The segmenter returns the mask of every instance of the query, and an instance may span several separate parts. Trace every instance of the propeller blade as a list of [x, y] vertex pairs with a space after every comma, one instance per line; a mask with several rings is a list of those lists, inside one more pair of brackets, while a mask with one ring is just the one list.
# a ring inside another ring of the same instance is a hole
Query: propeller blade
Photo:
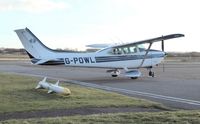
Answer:
[[162, 51], [164, 51], [164, 43], [163, 39], [161, 43]]
[[[164, 40], [162, 40], [161, 43], [162, 50], [164, 53]], [[163, 72], [165, 72], [165, 70], [164, 59], [162, 63], [163, 67]], [[162, 37], [163, 37], [163, 36], [162, 35]]]

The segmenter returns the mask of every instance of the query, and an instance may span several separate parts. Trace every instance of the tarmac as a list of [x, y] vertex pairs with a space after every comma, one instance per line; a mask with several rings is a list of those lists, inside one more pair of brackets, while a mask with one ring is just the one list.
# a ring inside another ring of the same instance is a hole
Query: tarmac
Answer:
[[154, 68], [155, 76], [154, 78], [148, 76], [148, 71], [145, 69], [141, 69], [143, 76], [135, 80], [125, 77], [121, 76], [114, 78], [108, 73], [106, 73], [106, 69], [92, 68], [64, 67], [66, 66], [48, 66], [32, 65], [29, 61], [25, 60], [0, 60], [0, 72], [14, 73], [18, 74], [34, 76], [41, 77], [46, 77], [73, 83], [84, 86], [96, 88], [119, 93], [139, 98], [146, 99], [164, 104], [166, 106], [177, 109], [200, 109], [200, 62], [177, 62], [173, 61], [164, 63], [166, 64], [164, 66], [165, 68], [163, 73], [163, 66], [162, 64]]

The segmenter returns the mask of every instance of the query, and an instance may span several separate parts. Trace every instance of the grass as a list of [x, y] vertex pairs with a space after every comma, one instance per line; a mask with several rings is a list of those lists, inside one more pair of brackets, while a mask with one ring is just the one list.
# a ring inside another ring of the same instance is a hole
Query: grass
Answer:
[[[24, 76], [15, 75], [7, 74], [0, 73], [0, 101], [1, 99], [0, 106], [0, 113], [8, 112], [25, 111], [41, 110], [48, 109], [58, 109], [67, 108], [100, 107], [124, 107], [128, 106], [151, 107], [161, 107], [160, 104], [151, 102], [146, 100], [135, 99], [131, 97], [129, 97], [115, 93], [106, 92], [101, 90], [98, 90], [90, 88], [86, 88], [79, 86], [61, 82], [60, 85], [67, 87], [71, 90], [72, 94], [69, 96], [64, 96], [56, 94], [47, 94], [47, 90], [36, 90], [35, 88], [38, 82], [43, 79]], [[48, 81], [51, 82], [53, 81]]]
[[13, 120], [3, 121], [2, 124], [6, 123], [7, 124], [15, 123], [16, 124], [63, 124], [99, 124], [103, 123], [116, 124], [199, 124], [200, 122], [200, 112], [198, 111], [179, 111], [177, 112], [157, 112], [149, 113], [151, 112], [139, 113], [127, 113], [107, 114], [99, 114], [95, 115], [79, 116], [60, 117], [52, 118], [29, 119], [15, 120]]
[[[161, 107], [160, 105], [149, 101], [136, 99], [114, 93], [106, 92], [101, 90], [97, 90], [89, 88], [86, 88], [66, 83], [60, 83], [64, 86], [68, 87], [73, 93], [69, 96], [64, 96], [56, 94], [47, 94], [47, 90], [35, 90], [34, 88], [37, 84], [37, 82], [42, 79], [37, 78], [7, 74], [0, 73], [0, 101], [0, 113], [8, 112], [23, 111], [27, 111], [47, 109], [77, 108], [80, 107], [118, 107], [123, 106], [156, 107]], [[100, 124], [100, 123], [119, 124], [123, 123], [130, 124], [134, 123], [141, 124], [196, 124], [200, 123], [200, 111], [176, 111], [174, 112], [148, 112], [126, 113], [104, 114], [100, 114], [81, 116], [80, 115], [74, 116], [63, 117], [45, 118], [39, 118], [11, 120], [1, 121], [0, 124], [39, 124], [37, 123], [46, 124], [72, 124], [76, 123], [86, 124], [90, 123], [91, 124], [95, 123]]]

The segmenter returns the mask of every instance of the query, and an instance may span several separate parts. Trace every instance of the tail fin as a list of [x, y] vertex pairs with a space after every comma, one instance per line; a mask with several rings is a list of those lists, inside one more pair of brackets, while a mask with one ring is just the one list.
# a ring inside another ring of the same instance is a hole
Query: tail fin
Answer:
[[47, 77], [43, 77], [45, 78], [41, 81], [43, 82], [46, 82]]
[[19, 29], [14, 31], [17, 33], [17, 34], [19, 38], [22, 43], [28, 54], [31, 59], [35, 58], [36, 59], [47, 59], [53, 56], [54, 56], [55, 52], [55, 51], [45, 46], [31, 31], [27, 28], [23, 29]]
[[59, 80], [54, 84], [58, 86], [59, 84]]

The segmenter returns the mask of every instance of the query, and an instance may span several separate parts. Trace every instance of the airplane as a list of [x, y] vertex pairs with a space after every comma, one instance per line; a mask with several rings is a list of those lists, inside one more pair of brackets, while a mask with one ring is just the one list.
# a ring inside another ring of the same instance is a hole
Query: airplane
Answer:
[[71, 92], [68, 88], [60, 86], [59, 85], [59, 80], [54, 84], [47, 82], [46, 81], [47, 78], [45, 76], [44, 79], [38, 83], [38, 84], [35, 89], [48, 89], [48, 92], [46, 93], [57, 93], [61, 94], [70, 95], [71, 93]]
[[[149, 76], [153, 77], [155, 76], [152, 68], [162, 62], [166, 54], [164, 51], [164, 40], [167, 40], [175, 38], [184, 37], [184, 34], [172, 34], [154, 38], [140, 41], [115, 45], [108, 46], [99, 50], [95, 52], [82, 53], [78, 52], [67, 52], [55, 50], [51, 49], [46, 46], [27, 28], [23, 29], [19, 29], [15, 30], [21, 42], [30, 58], [32, 63], [36, 65], [62, 65], [74, 67], [83, 67], [87, 68], [91, 67], [96, 68], [103, 68], [107, 69], [107, 72], [111, 74], [112, 77], [116, 77], [120, 75], [120, 71], [122, 68], [125, 72], [122, 76], [128, 77], [132, 79], [137, 79], [142, 75], [139, 69], [142, 68], [147, 68], [149, 71]], [[154, 50], [150, 48], [154, 42], [161, 42], [162, 51], [160, 50]], [[148, 44], [148, 48], [141, 47], [144, 44]], [[104, 46], [106, 45], [101, 45]]]

